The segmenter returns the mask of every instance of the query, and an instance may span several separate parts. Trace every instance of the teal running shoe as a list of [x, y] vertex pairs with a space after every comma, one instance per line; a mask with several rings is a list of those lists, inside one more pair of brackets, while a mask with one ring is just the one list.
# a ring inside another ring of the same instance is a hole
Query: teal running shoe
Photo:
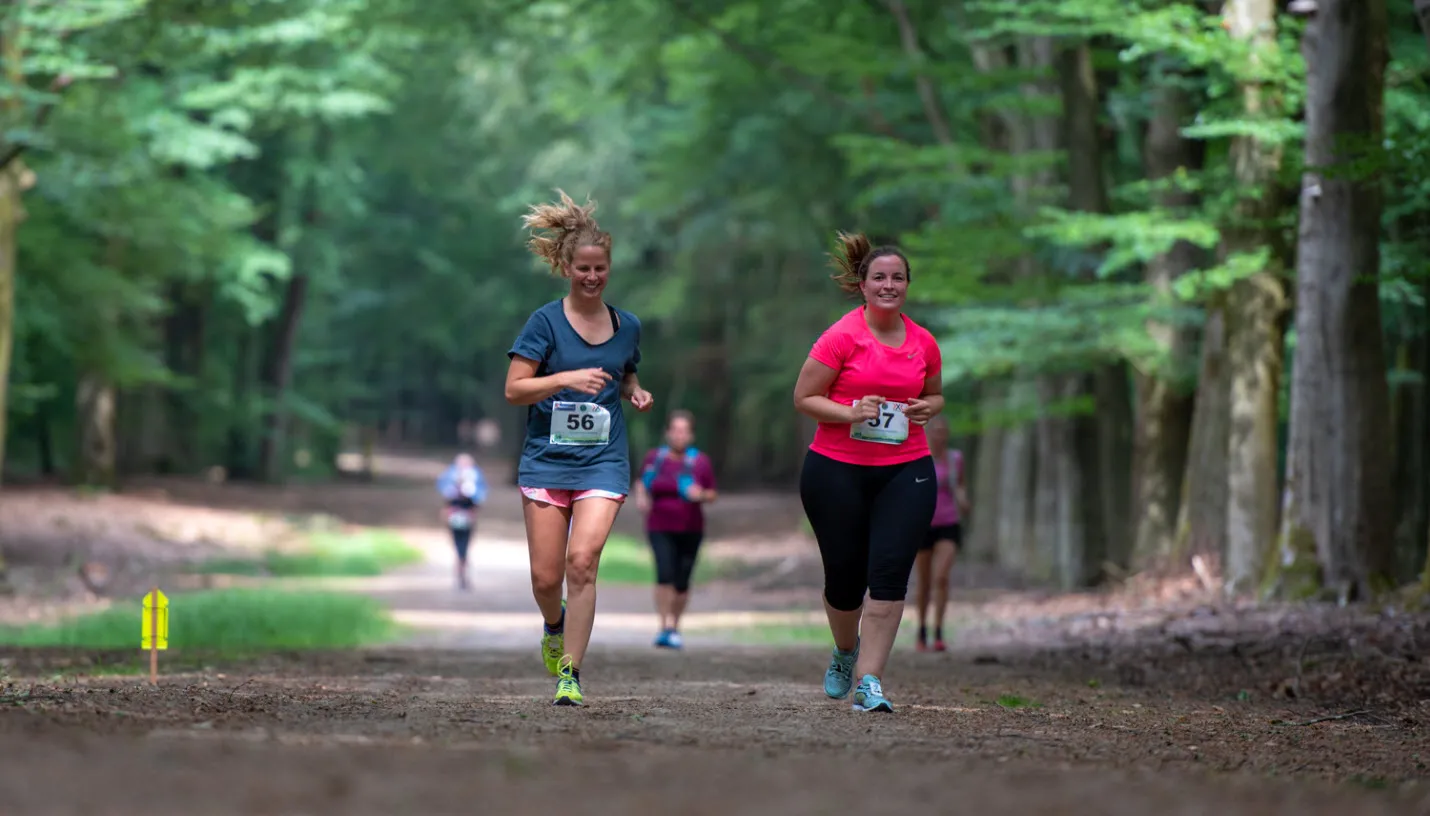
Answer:
[[880, 680], [871, 674], [864, 675], [854, 693], [852, 709], [856, 711], [876, 711], [892, 713], [894, 709], [891, 703], [884, 697]]
[[834, 699], [842, 699], [849, 694], [852, 684], [852, 675], [859, 652], [859, 645], [856, 641], [856, 647], [849, 654], [834, 648], [832, 658], [824, 677], [824, 690], [827, 696]]

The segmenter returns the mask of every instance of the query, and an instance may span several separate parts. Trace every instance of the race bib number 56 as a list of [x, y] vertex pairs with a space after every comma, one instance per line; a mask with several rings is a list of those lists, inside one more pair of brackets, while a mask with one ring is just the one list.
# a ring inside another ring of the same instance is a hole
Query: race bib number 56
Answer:
[[880, 413], [875, 417], [851, 425], [850, 436], [854, 439], [867, 442], [896, 445], [902, 443], [908, 438], [909, 422], [904, 412], [907, 407], [907, 403], [893, 402], [885, 402], [880, 408]]
[[595, 403], [558, 401], [553, 404], [550, 439], [550, 445], [603, 445], [608, 443], [611, 419], [610, 413], [603, 407]]

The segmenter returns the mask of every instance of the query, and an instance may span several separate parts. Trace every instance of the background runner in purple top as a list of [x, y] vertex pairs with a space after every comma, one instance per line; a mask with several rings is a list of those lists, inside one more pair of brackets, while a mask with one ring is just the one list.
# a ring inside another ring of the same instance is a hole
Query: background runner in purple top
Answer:
[[[687, 467], [685, 455], [671, 451], [665, 458], [650, 487], [651, 508], [646, 521], [646, 530], [657, 532], [689, 532], [704, 531], [703, 503], [687, 501], [679, 495], [677, 483], [681, 474]], [[698, 452], [690, 468], [696, 484], [707, 491], [716, 489], [715, 475], [709, 458], [702, 452]], [[652, 466], [657, 456], [657, 450], [651, 450], [642, 462], [640, 470], [644, 472]]]
[[[947, 456], [935, 458], [934, 463], [938, 489], [935, 511], [930, 525], [934, 527], [954, 525], [960, 522], [959, 507], [956, 498], [958, 475], [962, 470], [963, 466], [961, 454], [957, 451], [950, 451]], [[950, 467], [951, 459], [957, 463], [957, 472]]]

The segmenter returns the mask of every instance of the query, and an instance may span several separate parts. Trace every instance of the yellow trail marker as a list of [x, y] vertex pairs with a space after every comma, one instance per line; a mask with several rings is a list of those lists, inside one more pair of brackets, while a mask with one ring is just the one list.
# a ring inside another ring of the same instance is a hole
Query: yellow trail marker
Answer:
[[148, 649], [150, 653], [150, 684], [157, 684], [157, 650], [167, 649], [169, 615], [168, 598], [156, 587], [144, 597], [141, 630], [141, 649]]

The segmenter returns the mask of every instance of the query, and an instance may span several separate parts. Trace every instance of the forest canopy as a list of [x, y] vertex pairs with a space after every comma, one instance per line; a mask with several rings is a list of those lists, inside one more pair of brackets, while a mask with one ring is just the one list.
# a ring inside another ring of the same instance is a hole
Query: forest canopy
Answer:
[[363, 439], [454, 446], [459, 422], [495, 418], [510, 449], [524, 416], [501, 399], [507, 349], [529, 312], [564, 289], [525, 248], [519, 216], [560, 189], [595, 201], [615, 244], [609, 300], [639, 315], [646, 330], [642, 378], [658, 410], [631, 418], [633, 448], [655, 444], [667, 409], [688, 408], [698, 415], [701, 440], [730, 486], [792, 485], [811, 431], [789, 403], [794, 376], [818, 332], [853, 305], [832, 282], [826, 256], [841, 229], [902, 246], [912, 261], [911, 314], [934, 331], [944, 350], [947, 411], [970, 461], [972, 554], [1069, 587], [1140, 569], [1198, 570], [1237, 592], [1364, 597], [1419, 575], [1430, 543], [1430, 273], [1430, 1], [965, 0], [945, 3], [688, 0], [421, 2], [414, 0], [14, 0], [0, 17], [0, 444], [6, 480], [45, 477], [116, 488], [126, 473], [196, 473], [219, 465], [231, 479], [328, 478], [337, 452]]

